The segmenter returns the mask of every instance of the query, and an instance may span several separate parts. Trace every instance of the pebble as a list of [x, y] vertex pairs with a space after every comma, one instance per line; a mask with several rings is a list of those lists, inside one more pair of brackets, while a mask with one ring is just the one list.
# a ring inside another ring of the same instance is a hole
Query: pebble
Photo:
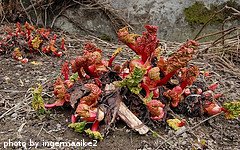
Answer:
[[56, 124], [58, 130], [59, 129], [61, 128], [61, 124]]
[[18, 114], [16, 113], [14, 113], [10, 116], [13, 118], [17, 118]]
[[175, 132], [176, 135], [182, 134], [184, 131], [185, 133], [186, 127], [184, 126], [182, 127]]
[[24, 67], [20, 64], [15, 66], [17, 67], [15, 68], [19, 68], [22, 69]]
[[182, 145], [186, 145], [187, 143], [188, 142], [184, 141], [180, 144]]
[[62, 141], [64, 139], [61, 137], [56, 137], [57, 142], [58, 141]]
[[187, 133], [183, 133], [182, 136], [183, 138], [187, 138], [188, 137]]
[[10, 82], [10, 78], [7, 76], [5, 76], [4, 79], [7, 84]]

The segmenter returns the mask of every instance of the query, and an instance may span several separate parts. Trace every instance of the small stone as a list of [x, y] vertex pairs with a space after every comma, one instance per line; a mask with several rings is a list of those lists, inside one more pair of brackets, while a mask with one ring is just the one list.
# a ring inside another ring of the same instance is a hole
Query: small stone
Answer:
[[185, 133], [186, 127], [184, 126], [182, 127], [175, 132], [176, 135], [179, 135], [183, 133], [184, 131]]
[[18, 114], [16, 113], [14, 113], [10, 116], [13, 118], [17, 118]]
[[183, 133], [182, 136], [183, 138], [187, 138], [188, 137], [187, 133]]
[[180, 144], [185, 145], [188, 143], [185, 141], [184, 141]]
[[57, 137], [56, 140], [58, 141], [62, 141], [64, 139], [61, 137]]
[[61, 128], [61, 124], [58, 124], [56, 125], [58, 130], [59, 129]]
[[10, 78], [7, 76], [5, 76], [4, 79], [7, 84], [10, 82]]
[[20, 64], [15, 66], [17, 67], [15, 68], [19, 68], [22, 69], [24, 67]]

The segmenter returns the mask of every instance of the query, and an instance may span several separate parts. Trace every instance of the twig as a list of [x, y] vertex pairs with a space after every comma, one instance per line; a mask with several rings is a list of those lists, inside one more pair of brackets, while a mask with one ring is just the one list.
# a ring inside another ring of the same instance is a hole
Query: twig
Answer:
[[[194, 40], [198, 40], [202, 38], [198, 38], [198, 37], [203, 30], [216, 15], [221, 12], [227, 9], [229, 10], [230, 9], [234, 11], [235, 12], [237, 13], [232, 13], [230, 17], [229, 17], [223, 21], [222, 30], [223, 28], [224, 30], [224, 26], [225, 22], [230, 20], [234, 17], [236, 16], [240, 16], [240, 11], [239, 11], [236, 9], [232, 7], [230, 7], [226, 5], [226, 6], [221, 9], [213, 14], [209, 19], [202, 27], [196, 35], [194, 39]], [[222, 41], [224, 45], [224, 38], [225, 36], [220, 37], [223, 39]], [[224, 31], [223, 33], [223, 35], [225, 31], [223, 30]]]
[[225, 7], [226, 9], [230, 9], [236, 12], [236, 14], [238, 14], [239, 16], [240, 12], [240, 11], [232, 7], [226, 6]]
[[[220, 37], [216, 39], [216, 40], [212, 42], [212, 44], [203, 50], [203, 53], [206, 53], [209, 49], [210, 47], [214, 46], [219, 43], [220, 38], [221, 39], [232, 32], [237, 30], [236, 27], [232, 29], [225, 33]], [[221, 42], [221, 41], [220, 40], [220, 42]]]
[[22, 138], [21, 133], [23, 129], [23, 128], [27, 122], [26, 122], [22, 124], [21, 125], [17, 131], [17, 134], [18, 138]]
[[56, 139], [57, 139], [57, 137], [50, 133], [45, 129], [43, 128], [42, 130], [46, 132], [48, 134]]
[[[162, 140], [166, 141], [166, 139], [160, 135], [156, 132], [155, 132], [151, 129], [149, 129], [150, 133], [151, 131], [152, 133], [158, 135], [156, 136]], [[165, 142], [170, 145], [172, 145], [168, 142]]]
[[210, 22], [216, 15], [225, 9], [227, 8], [223, 7], [222, 9], [214, 13], [202, 27], [196, 35], [194, 39], [194, 40], [197, 39], [197, 38], [201, 33], [203, 30]]
[[[36, 7], [41, 4], [44, 0], [39, 0], [37, 1], [33, 4], [29, 6], [25, 9], [23, 11], [25, 12], [33, 8], [34, 7]], [[20, 1], [21, 1], [22, 0], [20, 0]]]
[[[26, 101], [30, 100], [32, 97], [31, 98], [31, 93], [27, 95], [27, 97], [25, 93], [25, 98], [18, 103], [14, 106], [9, 109], [0, 116], [0, 120], [10, 113], [10, 112], [14, 110], [18, 110], [19, 108], [18, 107]], [[26, 92], [27, 93], [29, 90]]]
[[44, 10], [44, 26], [46, 29], [47, 23], [47, 11], [48, 7], [47, 6]]
[[33, 25], [33, 23], [30, 16], [26, 10], [22, 2], [22, 0], [20, 0], [20, 3], [23, 9], [29, 20], [32, 25]]
[[[37, 26], [39, 22], [38, 19], [37, 10], [36, 12], [35, 6], [32, 6], [36, 17], [36, 24]], [[31, 5], [33, 5], [32, 0], [30, 0]]]
[[188, 128], [182, 132], [181, 131], [178, 135], [177, 133], [176, 135], [171, 137], [166, 140], [160, 145], [156, 148], [156, 150], [159, 149], [165, 144], [175, 138], [186, 132], [192, 131], [193, 130], [205, 122], [211, 119], [216, 117], [217, 116], [218, 116], [224, 112], [220, 112], [222, 113], [219, 113], [215, 115], [209, 117], [203, 120], [197, 124], [190, 128]]
[[45, 124], [45, 122], [44, 122], [40, 130], [37, 135], [37, 137], [38, 137], [43, 129], [43, 128]]
[[12, 90], [0, 90], [0, 92], [4, 92], [9, 93], [9, 92], [14, 93], [23, 93], [27, 91]]

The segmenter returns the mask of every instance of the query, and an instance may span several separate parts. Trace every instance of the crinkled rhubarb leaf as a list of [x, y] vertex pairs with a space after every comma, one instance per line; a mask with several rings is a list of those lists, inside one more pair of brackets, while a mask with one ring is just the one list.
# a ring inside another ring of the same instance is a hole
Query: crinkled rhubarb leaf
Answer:
[[186, 86], [191, 85], [192, 85], [194, 81], [195, 81], [199, 74], [199, 70], [197, 66], [192, 66], [188, 68], [182, 68], [181, 71], [181, 81], [182, 81], [180, 86], [183, 90]]
[[85, 127], [87, 123], [88, 122], [82, 121], [84, 122], [72, 123], [68, 125], [69, 128], [73, 128], [75, 132], [82, 133], [83, 132]]
[[156, 99], [149, 101], [146, 103], [146, 105], [151, 115], [151, 119], [156, 120], [157, 120], [157, 121], [162, 119], [164, 117], [164, 113], [165, 114], [163, 109], [165, 105], [163, 104], [158, 100], [154, 100]]
[[132, 93], [139, 94], [139, 92], [140, 92], [142, 88], [140, 86], [140, 82], [141, 82], [146, 71], [147, 70], [137, 67], [135, 67], [133, 71], [134, 72], [132, 72], [124, 79], [122, 81], [116, 82], [117, 84], [117, 86], [124, 87], [122, 86], [127, 86]]
[[31, 25], [27, 22], [25, 22], [25, 25], [24, 25], [27, 30], [35, 30], [34, 26]]
[[85, 88], [90, 90], [90, 94], [86, 96], [84, 96], [84, 97], [80, 99], [80, 103], [89, 105], [90, 106], [96, 104], [98, 99], [99, 99], [100, 96], [102, 92], [100, 88], [95, 84], [85, 84], [84, 86]]
[[43, 41], [44, 40], [41, 40], [39, 36], [37, 36], [32, 40], [32, 44], [31, 42], [33, 48], [36, 50], [39, 49], [40, 46]]
[[198, 45], [198, 43], [194, 41], [190, 40], [189, 40], [175, 52], [166, 60], [165, 61], [163, 57], [161, 57], [158, 63], [158, 67], [161, 68], [159, 69], [165, 72], [165, 74], [167, 74], [171, 72], [175, 71], [181, 68], [186, 66], [189, 61], [192, 60], [192, 57], [194, 53], [194, 51]]
[[156, 48], [157, 48], [159, 41], [157, 38], [157, 26], [146, 25], [145, 27], [147, 31], [143, 32], [143, 34], [142, 36], [135, 34], [131, 34], [128, 32], [128, 28], [124, 27], [126, 28], [121, 29], [118, 31], [118, 35], [119, 39], [133, 50], [137, 55], [141, 56], [143, 62], [146, 62], [148, 58], [152, 55]]
[[85, 130], [85, 132], [88, 136], [89, 134], [89, 137], [94, 139], [103, 140], [103, 137], [99, 131], [93, 131], [89, 129]]
[[223, 108], [226, 109], [225, 117], [228, 119], [234, 119], [239, 117], [240, 115], [240, 100], [237, 101], [227, 102], [223, 104]]
[[64, 80], [69, 80], [69, 65], [67, 61], [65, 61], [62, 66], [61, 71], [62, 76], [63, 74]]
[[73, 74], [70, 76], [70, 81], [74, 82], [78, 80], [78, 76], [79, 77], [77, 72]]
[[169, 90], [165, 92], [164, 91], [164, 96], [169, 97], [167, 98], [171, 99], [171, 103], [172, 107], [177, 107], [182, 98], [181, 97], [183, 91], [181, 87], [179, 86], [174, 87], [172, 90]]
[[45, 109], [44, 104], [44, 102], [41, 94], [43, 89], [41, 85], [39, 84], [37, 88], [34, 89], [32, 93], [33, 97], [32, 101], [31, 105], [32, 103], [32, 108], [36, 111], [40, 111]]
[[57, 79], [54, 85], [54, 94], [56, 97], [56, 103], [55, 101], [56, 106], [63, 106], [63, 105], [65, 102], [70, 100], [70, 95], [67, 91], [65, 85], [64, 87], [64, 83], [60, 77], [58, 78]]
[[15, 50], [13, 51], [12, 56], [14, 59], [19, 60], [23, 59], [22, 54], [19, 48], [18, 47], [13, 49]]
[[50, 34], [50, 30], [48, 29], [43, 28], [39, 28], [38, 30], [37, 28], [37, 32], [43, 37], [47, 39], [48, 39], [48, 37]]

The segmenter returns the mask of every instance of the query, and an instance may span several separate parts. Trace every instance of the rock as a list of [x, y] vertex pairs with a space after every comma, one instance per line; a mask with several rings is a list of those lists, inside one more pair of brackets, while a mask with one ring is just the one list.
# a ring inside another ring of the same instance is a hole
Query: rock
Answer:
[[188, 143], [186, 141], [182, 141], [181, 145], [186, 145]]
[[14, 113], [10, 116], [13, 118], [17, 118], [18, 116], [18, 114], [16, 113]]
[[7, 84], [9, 84], [9, 83], [11, 79], [7, 76], [5, 76], [4, 79]]
[[187, 133], [183, 133], [182, 136], [183, 138], [187, 138], [188, 137]]
[[15, 66], [17, 67], [16, 68], [22, 69], [24, 67], [20, 64]]
[[57, 128], [57, 130], [60, 130], [61, 128], [61, 124], [56, 124]]

